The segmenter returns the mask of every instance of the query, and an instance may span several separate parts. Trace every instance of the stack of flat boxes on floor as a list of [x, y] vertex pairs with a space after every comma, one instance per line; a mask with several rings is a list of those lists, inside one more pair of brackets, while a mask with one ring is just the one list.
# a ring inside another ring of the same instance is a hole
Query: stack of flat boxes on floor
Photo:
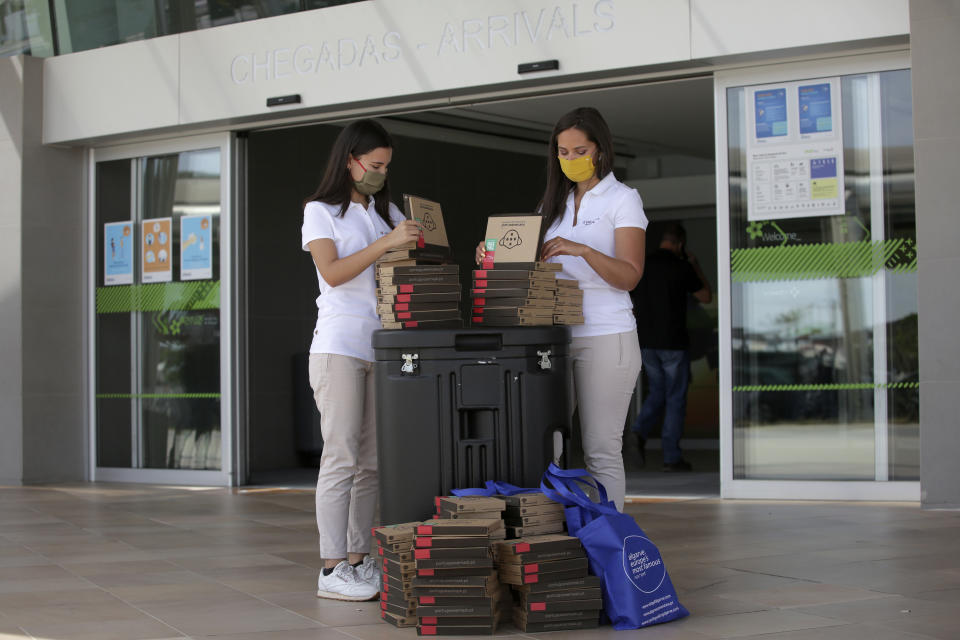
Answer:
[[576, 281], [556, 278], [562, 265], [537, 261], [540, 249], [540, 236], [542, 217], [538, 215], [493, 215], [488, 218], [485, 245], [485, 254], [481, 269], [474, 270], [471, 291], [471, 324], [493, 326], [525, 325], [582, 324], [582, 293]]
[[441, 497], [437, 499], [437, 516], [417, 526], [414, 541], [416, 575], [413, 581], [413, 594], [417, 597], [418, 635], [488, 635], [494, 633], [503, 613], [510, 610], [510, 592], [498, 582], [493, 560], [492, 545], [506, 537], [500, 513], [504, 503], [499, 498], [476, 497]]
[[578, 538], [559, 534], [548, 534], [505, 541], [497, 545], [498, 574], [501, 582], [512, 585], [515, 596], [513, 622], [523, 632], [535, 632], [592, 628], [598, 626], [602, 601], [599, 577], [588, 575], [588, 560]]
[[418, 240], [388, 251], [376, 263], [378, 314], [384, 329], [436, 328], [458, 328], [462, 326], [459, 305], [461, 294], [458, 265], [451, 263], [451, 253], [444, 226], [441, 207], [438, 203], [404, 194], [405, 216], [421, 223], [421, 236]]
[[415, 597], [413, 593], [412, 581], [415, 574], [415, 563], [413, 557], [415, 528], [420, 522], [414, 522], [374, 528], [373, 533], [378, 545], [378, 554], [382, 572], [380, 600], [381, 618], [392, 625], [400, 627], [414, 627], [417, 623]]

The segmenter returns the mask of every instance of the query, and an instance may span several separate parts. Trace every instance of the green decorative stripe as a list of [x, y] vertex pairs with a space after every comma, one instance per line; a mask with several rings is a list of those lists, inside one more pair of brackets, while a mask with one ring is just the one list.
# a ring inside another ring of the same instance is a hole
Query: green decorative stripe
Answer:
[[870, 276], [885, 268], [892, 272], [911, 272], [917, 269], [917, 254], [915, 242], [908, 238], [899, 238], [878, 242], [865, 241], [844, 243], [827, 243], [736, 249], [731, 251], [731, 272], [733, 282], [740, 282], [817, 279], [824, 278], [849, 278]]
[[97, 399], [133, 399], [137, 398], [142, 399], [217, 399], [221, 398], [221, 393], [146, 393], [140, 394], [118, 393], [95, 394]]
[[137, 311], [195, 310], [218, 309], [220, 305], [220, 281], [199, 280], [194, 281], [159, 283], [134, 285], [99, 287], [96, 292], [96, 313], [125, 313]]
[[919, 389], [919, 383], [913, 382], [899, 382], [897, 383], [851, 383], [817, 384], [771, 385], [741, 385], [732, 387], [733, 392], [801, 391], [860, 390], [887, 389]]

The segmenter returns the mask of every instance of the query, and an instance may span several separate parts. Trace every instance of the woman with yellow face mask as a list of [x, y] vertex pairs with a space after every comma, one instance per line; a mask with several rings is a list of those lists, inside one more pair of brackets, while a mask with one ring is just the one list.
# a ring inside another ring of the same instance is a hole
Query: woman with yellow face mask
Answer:
[[[545, 232], [541, 260], [563, 264], [563, 270], [557, 277], [576, 279], [583, 292], [584, 325], [572, 326], [571, 362], [573, 391], [570, 408], [579, 407], [585, 461], [588, 471], [606, 487], [609, 497], [622, 509], [625, 491], [625, 477], [621, 450], [625, 419], [642, 362], [629, 292], [636, 286], [643, 274], [646, 219], [638, 192], [618, 181], [613, 173], [614, 157], [612, 134], [598, 110], [586, 106], [567, 113], [556, 123], [549, 144], [547, 182], [539, 210], [544, 217]], [[483, 259], [482, 245], [477, 251], [478, 263]]]

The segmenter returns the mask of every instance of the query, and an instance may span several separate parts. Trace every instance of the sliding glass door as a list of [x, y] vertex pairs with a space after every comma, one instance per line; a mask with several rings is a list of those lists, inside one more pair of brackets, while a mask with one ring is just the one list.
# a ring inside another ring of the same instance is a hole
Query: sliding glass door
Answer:
[[784, 66], [718, 76], [718, 155], [721, 261], [722, 402], [722, 492], [727, 497], [919, 499], [919, 393], [917, 353], [917, 262], [910, 71], [908, 61], [890, 56]]
[[94, 384], [92, 408], [94, 476], [98, 480], [109, 480], [212, 484], [229, 484], [231, 455], [229, 313], [224, 313], [230, 254], [224, 247], [229, 223], [229, 135], [214, 135], [156, 144], [98, 150], [93, 153], [91, 177], [92, 321], [92, 373]]

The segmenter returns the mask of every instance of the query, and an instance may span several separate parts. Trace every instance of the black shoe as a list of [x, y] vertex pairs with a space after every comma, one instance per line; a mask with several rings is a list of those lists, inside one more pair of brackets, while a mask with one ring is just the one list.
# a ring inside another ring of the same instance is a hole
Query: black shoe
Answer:
[[672, 463], [665, 463], [663, 466], [663, 471], [668, 472], [687, 472], [692, 470], [690, 463], [682, 459]]
[[645, 466], [646, 460], [645, 450], [646, 440], [642, 437], [638, 435], [637, 438], [637, 449], [639, 460], [640, 466], [643, 467]]

